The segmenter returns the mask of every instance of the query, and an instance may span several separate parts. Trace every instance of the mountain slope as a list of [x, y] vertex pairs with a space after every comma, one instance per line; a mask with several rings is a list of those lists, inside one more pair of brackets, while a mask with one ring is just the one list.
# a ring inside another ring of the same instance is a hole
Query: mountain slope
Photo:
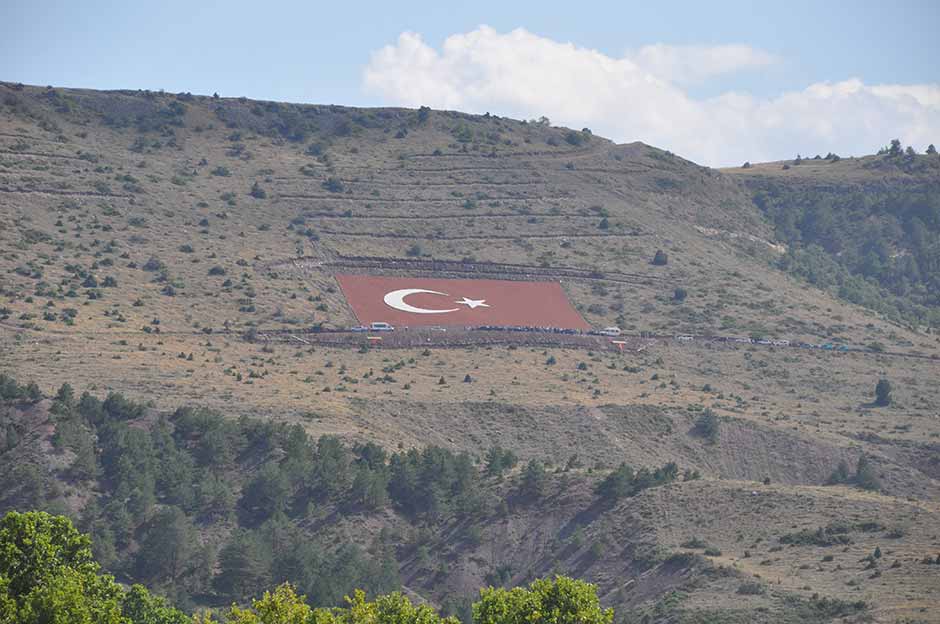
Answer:
[[[807, 196], [840, 196], [848, 186], [905, 185], [914, 174], [932, 199], [936, 172], [892, 173], [841, 162], [820, 173], [810, 164], [717, 172], [641, 143], [617, 145], [587, 132], [446, 111], [306, 106], [179, 94], [56, 89], [0, 84], [0, 370], [51, 394], [64, 382], [102, 396], [113, 390], [171, 412], [182, 405], [207, 405], [234, 419], [243, 416], [301, 426], [311, 436], [336, 433], [349, 443], [377, 442], [389, 449], [438, 446], [480, 459], [497, 443], [562, 470], [573, 455], [584, 467], [552, 479], [555, 494], [507, 518], [487, 517], [480, 526], [483, 545], [509, 531], [513, 582], [559, 568], [599, 581], [609, 605], [647, 609], [664, 621], [684, 609], [741, 608], [727, 621], [786, 611], [787, 600], [811, 601], [813, 595], [867, 600], [876, 618], [920, 617], [900, 587], [930, 580], [923, 568], [905, 564], [878, 579], [842, 588], [841, 571], [820, 563], [816, 547], [797, 546], [744, 558], [744, 546], [803, 528], [826, 527], [842, 513], [915, 528], [900, 552], [912, 560], [935, 547], [919, 513], [935, 514], [940, 475], [937, 471], [940, 349], [936, 336], [843, 300], [781, 270], [793, 244], [753, 199], [763, 188]], [[334, 272], [556, 279], [592, 326], [618, 325], [636, 338], [622, 353], [604, 340], [580, 347], [511, 335], [458, 347], [356, 348], [317, 341], [309, 327], [342, 328], [357, 324], [333, 277]], [[548, 557], [546, 540], [593, 506], [588, 469], [605, 475], [621, 462], [652, 468], [670, 460], [705, 477], [642, 492], [642, 512], [604, 509], [582, 531], [582, 545]], [[480, 584], [501, 562], [479, 563], [484, 547], [456, 546], [447, 532], [451, 518], [429, 526], [431, 566], [448, 561], [447, 574], [434, 575], [405, 556], [395, 558], [404, 583], [437, 602]], [[852, 469], [864, 455], [882, 482], [878, 495], [847, 486], [822, 487], [843, 459]], [[709, 561], [738, 570], [727, 578], [696, 559], [665, 562], [697, 535], [722, 552]], [[745, 577], [767, 570], [784, 592], [742, 599], [735, 592]], [[404, 526], [391, 514], [361, 514], [342, 521], [374, 531]], [[614, 555], [640, 542], [660, 553], [649, 570]], [[101, 491], [63, 476], [74, 514]], [[711, 445], [695, 428], [706, 407], [719, 416], [722, 435]], [[710, 335], [788, 339], [792, 346], [703, 340]], [[198, 532], [212, 543], [233, 526], [196, 519]], [[879, 543], [862, 530], [842, 566]], [[874, 386], [883, 377], [893, 384], [891, 405], [874, 405]], [[780, 519], [772, 532], [758, 526], [770, 498]], [[796, 348], [802, 342], [852, 345], [855, 351]], [[589, 556], [590, 539], [609, 546], [596, 560]], [[636, 575], [636, 598], [618, 584]], [[692, 591], [685, 585], [697, 579], [715, 591]], [[658, 249], [668, 254], [667, 265], [650, 263]], [[505, 499], [508, 490], [493, 484], [492, 496]], [[833, 170], [849, 182], [828, 182]], [[49, 437], [56, 422], [41, 420]], [[720, 520], [742, 514], [737, 526]]]

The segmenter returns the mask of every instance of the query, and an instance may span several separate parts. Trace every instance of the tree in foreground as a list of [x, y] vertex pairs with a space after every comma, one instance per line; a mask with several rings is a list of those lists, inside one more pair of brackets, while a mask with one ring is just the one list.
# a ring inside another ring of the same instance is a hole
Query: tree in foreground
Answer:
[[[0, 624], [376, 624], [460, 624], [456, 617], [443, 617], [429, 605], [416, 605], [398, 591], [367, 601], [362, 590], [356, 590], [344, 608], [311, 608], [289, 583], [282, 584], [245, 607], [234, 606], [217, 612], [203, 611], [190, 618], [141, 585], [134, 585], [126, 591], [110, 576], [99, 574], [99, 566], [92, 557], [91, 538], [78, 532], [68, 518], [40, 512], [8, 512], [0, 522]], [[489, 588], [481, 590], [479, 601], [472, 605], [474, 624], [613, 624], [613, 610], [600, 608], [595, 585], [557, 575], [554, 579], [535, 580], [528, 588]]]
[[144, 586], [135, 585], [126, 594], [110, 575], [99, 574], [99, 565], [93, 559], [90, 538], [78, 532], [67, 517], [40, 512], [19, 513], [11, 510], [0, 521], [0, 624], [184, 624], [190, 620], [159, 598], [151, 596]]
[[613, 609], [601, 609], [595, 585], [562, 576], [556, 576], [554, 580], [540, 579], [533, 582], [527, 589], [519, 587], [508, 590], [503, 588], [488, 588], [480, 591], [480, 600], [473, 605], [473, 620], [475, 624], [611, 624], [613, 620]]
[[93, 559], [90, 539], [78, 532], [67, 518], [40, 512], [19, 513], [9, 511], [0, 522], [0, 609], [3, 613], [0, 622], [34, 623], [45, 622], [86, 622], [121, 623], [120, 599], [122, 592], [111, 576], [98, 576], [99, 565]]

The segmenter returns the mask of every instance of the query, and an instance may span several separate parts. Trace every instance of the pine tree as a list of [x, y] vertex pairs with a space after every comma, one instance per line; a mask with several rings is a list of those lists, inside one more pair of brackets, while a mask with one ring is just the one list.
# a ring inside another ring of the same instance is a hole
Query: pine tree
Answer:
[[875, 390], [876, 396], [875, 404], [879, 406], [888, 406], [891, 402], [891, 397], [892, 387], [890, 383], [887, 379], [882, 378], [877, 382]]
[[859, 459], [857, 465], [855, 479], [856, 484], [863, 489], [876, 491], [881, 489], [881, 484], [873, 466], [870, 463], [866, 456], [862, 455]]
[[544, 493], [547, 482], [547, 474], [544, 465], [537, 460], [532, 459], [528, 462], [522, 472], [522, 479], [520, 489], [522, 495], [528, 498], [536, 499], [541, 497]]

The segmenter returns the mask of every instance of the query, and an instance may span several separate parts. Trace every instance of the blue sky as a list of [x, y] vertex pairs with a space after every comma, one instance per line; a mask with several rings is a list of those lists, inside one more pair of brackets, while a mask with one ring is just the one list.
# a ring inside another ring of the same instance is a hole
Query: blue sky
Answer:
[[[783, 140], [788, 133], [807, 143], [805, 150], [873, 151], [859, 142], [901, 135], [920, 149], [940, 138], [917, 136], [938, 130], [939, 104], [932, 89], [911, 91], [911, 85], [940, 87], [940, 2], [713, 2], [709, 3], [521, 2], [355, 2], [65, 2], [5, 0], [0, 7], [0, 80], [94, 88], [149, 88], [288, 101], [372, 106], [386, 104], [447, 106], [524, 117], [546, 114], [559, 124], [587, 125], [620, 141], [643, 139], [711, 164], [728, 164], [753, 151], [753, 160], [790, 157], [799, 144]], [[838, 106], [833, 94], [823, 95], [832, 124], [838, 127], [847, 107], [872, 107], [857, 118], [872, 128], [853, 140], [851, 128], [781, 129], [776, 117], [813, 113], [819, 103], [815, 92], [808, 103], [789, 104], [785, 94], [800, 94], [813, 85], [842, 83], [853, 78], [859, 82], [840, 91]], [[583, 104], [564, 99], [547, 75], [541, 83], [531, 79], [540, 59], [571, 74], [558, 83], [576, 91]], [[617, 120], [634, 112], [634, 103], [648, 100], [656, 106], [628, 124]], [[701, 137], [709, 118], [728, 125], [721, 135]], [[635, 85], [659, 81], [674, 88], [648, 93]], [[753, 146], [721, 147], [720, 142], [747, 142], [748, 132], [754, 132]], [[620, 90], [597, 102], [594, 95], [612, 84]], [[507, 80], [526, 85], [524, 94], [498, 82]], [[868, 89], [881, 84], [906, 88], [889, 92]], [[732, 128], [737, 114], [746, 126], [743, 135]], [[594, 72], [602, 82], [583, 82], [577, 77]], [[696, 138], [712, 142], [707, 148], [696, 146]], [[677, 128], [659, 116], [667, 112]], [[663, 103], [678, 101], [675, 111]]]

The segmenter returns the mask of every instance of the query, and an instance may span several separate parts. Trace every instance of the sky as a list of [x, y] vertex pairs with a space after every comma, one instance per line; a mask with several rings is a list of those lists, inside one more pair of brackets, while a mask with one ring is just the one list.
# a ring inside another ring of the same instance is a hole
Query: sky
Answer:
[[320, 104], [428, 106], [528, 119], [548, 116], [555, 125], [585, 128], [619, 142], [641, 140], [713, 167], [835, 152], [843, 156], [872, 153], [895, 136], [920, 151], [940, 139], [940, 1], [762, 2], [549, 2], [476, 0], [472, 2], [294, 2], [231, 0], [224, 2], [132, 2], [0, 0], [0, 80], [32, 84], [105, 89], [149, 89]]

